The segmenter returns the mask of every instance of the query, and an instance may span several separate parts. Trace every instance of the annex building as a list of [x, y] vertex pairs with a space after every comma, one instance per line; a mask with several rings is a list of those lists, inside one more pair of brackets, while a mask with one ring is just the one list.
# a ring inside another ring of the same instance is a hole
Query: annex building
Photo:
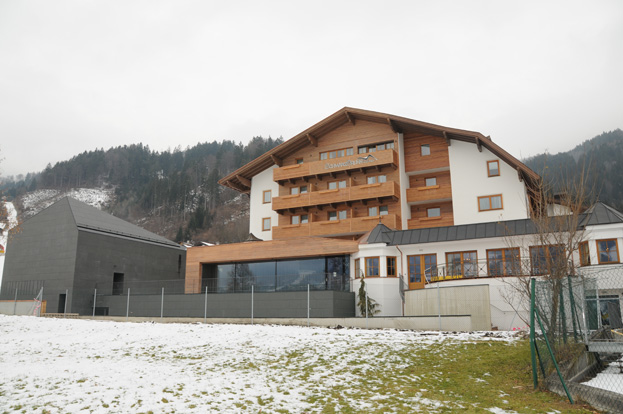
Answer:
[[[544, 263], [556, 252], [529, 239], [535, 232], [530, 218], [540, 198], [541, 179], [537, 174], [481, 133], [436, 125], [388, 114], [352, 108], [343, 108], [220, 180], [221, 184], [248, 195], [250, 199], [250, 239], [243, 243], [189, 248], [187, 253], [186, 276], [186, 293], [214, 292], [219, 293], [247, 292], [252, 284], [256, 292], [282, 292], [302, 290], [357, 292], [361, 276], [365, 277], [369, 295], [380, 304], [380, 316], [430, 315], [432, 303], [425, 291], [432, 287], [473, 287], [472, 291], [465, 290], [460, 295], [477, 295], [473, 308], [450, 304], [440, 311], [449, 314], [479, 312], [486, 323], [473, 328], [489, 329], [493, 326], [505, 329], [522, 326], [519, 309], [503, 301], [504, 277], [544, 274]], [[617, 246], [623, 236], [622, 215], [604, 204], [598, 204], [585, 215], [583, 225], [588, 238], [582, 264], [587, 266], [619, 263]], [[552, 204], [549, 211], [565, 212], [565, 207]], [[349, 299], [355, 313], [354, 293]], [[611, 297], [619, 302], [617, 290]], [[604, 261], [604, 248], [610, 257]]]
[[[127, 292], [128, 287], [147, 281], [178, 281], [183, 283], [185, 272], [186, 249], [178, 244], [74, 199], [65, 197], [24, 222], [10, 234], [10, 247], [6, 252], [0, 299], [8, 302], [16, 298], [20, 300], [32, 300], [42, 291], [47, 313], [77, 313], [85, 316], [95, 313], [93, 300], [96, 289], [99, 295], [119, 296]], [[96, 314], [108, 314], [108, 306], [102, 301]]]

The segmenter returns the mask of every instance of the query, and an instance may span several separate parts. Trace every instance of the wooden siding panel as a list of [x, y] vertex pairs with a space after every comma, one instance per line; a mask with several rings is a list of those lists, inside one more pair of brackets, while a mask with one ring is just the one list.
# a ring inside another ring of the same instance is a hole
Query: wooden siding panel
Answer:
[[[436, 203], [412, 206], [411, 209], [411, 218], [408, 222], [408, 229], [414, 229], [435, 227], [450, 226], [454, 225], [452, 202], [446, 202], [444, 203]], [[440, 218], [427, 218], [427, 209], [437, 207], [441, 209], [441, 214]]]
[[[404, 133], [405, 171], [409, 172], [426, 170], [445, 167], [449, 166], [448, 144], [444, 138], [417, 133]], [[421, 145], [430, 144], [430, 155], [424, 156], [421, 155]]]
[[[410, 187], [407, 191], [407, 203], [419, 203], [432, 200], [448, 199], [452, 198], [452, 191], [449, 171], [435, 173], [410, 176], [409, 179], [410, 183]], [[437, 188], [426, 188], [425, 182], [426, 178], [430, 178], [435, 176], [437, 180]]]

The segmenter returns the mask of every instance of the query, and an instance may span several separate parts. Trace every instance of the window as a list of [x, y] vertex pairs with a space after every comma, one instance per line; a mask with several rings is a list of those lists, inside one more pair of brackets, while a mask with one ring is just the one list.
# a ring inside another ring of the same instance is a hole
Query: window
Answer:
[[502, 195], [492, 195], [488, 196], [478, 197], [479, 211], [483, 211], [496, 210], [503, 209]]
[[478, 276], [477, 251], [467, 251], [465, 252], [460, 252], [446, 253], [447, 273], [451, 276], [456, 276], [466, 278]]
[[265, 190], [267, 191], [263, 191], [263, 204], [270, 203], [271, 201], [271, 190]]
[[328, 212], [328, 215], [329, 221], [343, 220], [348, 218], [348, 211], [346, 210], [340, 210], [338, 211], [332, 211]]
[[437, 182], [436, 177], [425, 178], [425, 186], [428, 187], [429, 187], [437, 185]]
[[589, 246], [587, 241], [586, 241], [579, 243], [580, 262], [580, 266], [588, 266], [591, 264], [590, 257], [590, 253]]
[[393, 141], [389, 141], [391, 142], [387, 142], [367, 145], [358, 147], [358, 153], [360, 154], [370, 152], [381, 151], [387, 149], [393, 149], [395, 145]]
[[566, 267], [564, 249], [563, 245], [552, 245], [550, 246], [531, 246], [530, 251], [531, 267], [532, 275], [540, 275], [551, 274], [553, 269], [554, 273], [558, 267], [562, 267], [564, 270]]
[[301, 224], [308, 223], [308, 215], [306, 214], [302, 214], [304, 215], [297, 215], [291, 216], [291, 224]]
[[298, 158], [295, 160], [296, 164], [303, 164], [304, 160], [303, 158]]
[[368, 176], [367, 179], [367, 184], [383, 183], [387, 181], [386, 175], [379, 175], [377, 176]]
[[421, 156], [428, 156], [431, 154], [430, 149], [430, 145], [428, 144], [423, 144], [425, 145], [421, 145]]
[[369, 207], [368, 209], [368, 213], [369, 217], [372, 217], [381, 215], [388, 215], [389, 211], [388, 210], [388, 206], [375, 206], [373, 207]]
[[270, 231], [271, 227], [271, 219], [269, 218], [263, 218], [262, 221], [262, 231]]
[[330, 151], [320, 153], [320, 160], [332, 159], [347, 156], [353, 155], [355, 153], [354, 152], [353, 148], [343, 148], [345, 149], [341, 149]]
[[509, 248], [505, 249], [495, 249], [487, 250], [487, 264], [489, 276], [511, 276], [509, 275], [517, 276], [522, 274], [521, 270], [520, 253], [519, 248]]
[[390, 277], [395, 277], [396, 275], [396, 257], [387, 256], [386, 260], [386, 264], [387, 276]]
[[422, 275], [428, 280], [437, 276], [437, 265], [436, 254], [427, 254], [425, 255], [418, 255], [408, 256], [409, 279], [409, 283], [422, 283]]
[[355, 271], [355, 278], [357, 278], [361, 277], [360, 260], [361, 259], [354, 259]]
[[427, 217], [429, 218], [440, 217], [441, 215], [441, 209], [438, 207], [434, 207], [436, 208], [427, 208]]
[[605, 240], [597, 240], [597, 244], [598, 258], [599, 264], [619, 263], [617, 239], [607, 239]]
[[339, 181], [333, 181], [328, 183], [328, 190], [341, 188], [346, 188], [346, 180], [341, 180]]
[[290, 194], [294, 195], [299, 194], [303, 194], [308, 192], [308, 187], [306, 186], [302, 186], [298, 187], [291, 187], [290, 192]]
[[365, 259], [365, 263], [366, 277], [370, 277], [379, 276], [379, 257], [368, 257], [366, 258]]
[[499, 176], [500, 174], [499, 165], [499, 161], [497, 160], [492, 160], [494, 161], [489, 161], [487, 162], [488, 176], [490, 177]]

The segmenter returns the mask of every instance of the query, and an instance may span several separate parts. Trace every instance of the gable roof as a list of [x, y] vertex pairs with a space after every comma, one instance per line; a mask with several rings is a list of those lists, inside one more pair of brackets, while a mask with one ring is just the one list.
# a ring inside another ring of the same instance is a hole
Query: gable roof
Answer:
[[182, 249], [184, 248], [172, 241], [111, 215], [70, 197], [65, 197], [56, 203], [67, 203], [78, 229], [107, 234], [114, 237], [121, 237], [135, 239]]
[[479, 147], [483, 146], [517, 170], [520, 177], [529, 183], [536, 184], [541, 178], [529, 168], [492, 141], [490, 137], [486, 137], [478, 132], [446, 127], [388, 114], [349, 107], [345, 107], [298, 134], [218, 181], [220, 184], [244, 193], [250, 192], [249, 183], [252, 177], [274, 165], [278, 165], [282, 159], [308, 145], [313, 145], [320, 138], [335, 129], [347, 123], [355, 125], [358, 120], [386, 124], [396, 133], [413, 132], [424, 133], [443, 138], [449, 141], [453, 139], [473, 143]]

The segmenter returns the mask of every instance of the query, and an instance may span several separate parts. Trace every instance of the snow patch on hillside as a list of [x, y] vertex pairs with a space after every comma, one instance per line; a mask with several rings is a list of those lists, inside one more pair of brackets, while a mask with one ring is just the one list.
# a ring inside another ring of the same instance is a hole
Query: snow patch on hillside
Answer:
[[44, 190], [37, 190], [26, 194], [21, 199], [24, 210], [23, 214], [26, 218], [34, 215], [53, 204], [57, 201], [67, 196], [102, 210], [101, 209], [109, 205], [113, 197], [114, 189], [110, 188], [77, 188], [66, 191], [62, 191], [50, 189]]
[[[5, 205], [7, 212], [7, 223], [0, 222], [0, 228], [2, 231], [0, 237], [0, 244], [6, 252], [8, 235], [9, 230], [17, 225], [17, 213], [13, 203], [7, 202], [3, 205]], [[5, 258], [4, 254], [0, 253], [0, 287], [2, 283], [2, 278]]]

